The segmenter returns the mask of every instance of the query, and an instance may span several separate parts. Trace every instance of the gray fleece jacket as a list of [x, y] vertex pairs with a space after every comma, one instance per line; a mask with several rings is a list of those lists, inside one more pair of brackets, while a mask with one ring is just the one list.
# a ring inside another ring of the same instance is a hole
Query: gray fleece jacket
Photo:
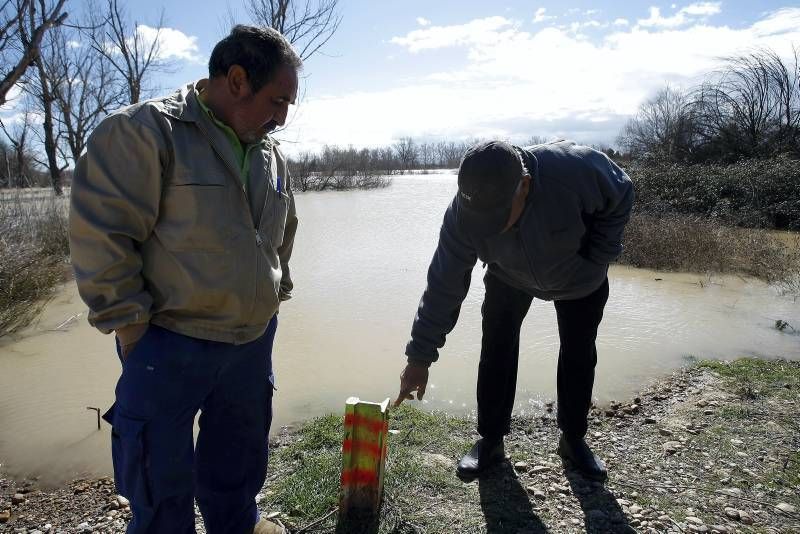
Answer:
[[445, 213], [438, 244], [428, 271], [427, 283], [414, 320], [406, 354], [410, 361], [429, 363], [438, 360], [438, 350], [444, 345], [446, 336], [456, 325], [462, 303], [467, 294], [474, 265], [478, 259], [488, 266], [488, 272], [514, 287], [543, 300], [569, 300], [584, 297], [596, 290], [605, 280], [609, 263], [615, 261], [622, 252], [623, 230], [629, 218], [634, 198], [632, 183], [627, 174], [603, 153], [567, 140], [554, 143], [525, 147], [520, 150], [532, 181], [524, 212], [515, 226], [502, 234], [483, 239], [473, 238], [459, 225], [458, 202], [455, 197]]

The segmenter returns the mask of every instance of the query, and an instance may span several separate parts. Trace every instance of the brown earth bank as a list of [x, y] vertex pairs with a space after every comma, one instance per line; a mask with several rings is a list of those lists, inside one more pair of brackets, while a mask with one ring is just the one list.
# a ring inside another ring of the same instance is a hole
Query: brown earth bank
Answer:
[[[476, 437], [473, 418], [426, 412], [405, 406], [391, 413], [389, 450], [380, 533], [456, 533], [619, 532], [800, 533], [800, 363], [776, 360], [742, 359], [729, 362], [703, 361], [656, 381], [634, 398], [592, 408], [588, 441], [607, 463], [610, 477], [606, 485], [588, 481], [563, 467], [555, 451], [558, 434], [551, 403], [541, 414], [516, 417], [506, 443], [507, 461], [471, 484], [456, 479], [454, 465]], [[342, 433], [341, 416], [331, 415], [283, 430], [273, 442], [269, 479], [257, 499], [263, 515], [285, 526], [290, 533], [334, 531], [338, 485]], [[47, 490], [33, 480], [0, 479], [0, 532], [123, 532], [131, 513], [126, 500], [117, 496], [112, 479], [76, 480], [64, 487]], [[197, 532], [205, 532], [198, 514]]]

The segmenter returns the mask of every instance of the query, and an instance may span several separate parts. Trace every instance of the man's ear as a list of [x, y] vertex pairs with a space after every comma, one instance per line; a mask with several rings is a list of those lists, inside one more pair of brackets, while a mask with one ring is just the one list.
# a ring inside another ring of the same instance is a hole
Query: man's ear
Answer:
[[230, 67], [227, 74], [227, 78], [228, 88], [231, 94], [235, 98], [242, 98], [250, 95], [251, 89], [248, 78], [247, 73], [243, 67], [235, 64]]

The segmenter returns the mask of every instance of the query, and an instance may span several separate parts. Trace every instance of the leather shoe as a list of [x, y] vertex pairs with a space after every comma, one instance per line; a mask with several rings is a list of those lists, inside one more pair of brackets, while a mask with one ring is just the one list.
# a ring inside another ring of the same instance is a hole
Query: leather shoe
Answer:
[[457, 468], [457, 473], [459, 477], [466, 478], [473, 478], [478, 476], [488, 468], [501, 462], [505, 459], [504, 444], [503, 439], [493, 439], [481, 438], [473, 445], [471, 449], [459, 462]]
[[565, 460], [569, 461], [573, 468], [581, 473], [586, 478], [597, 481], [605, 481], [607, 478], [607, 471], [604, 462], [596, 455], [591, 450], [586, 443], [583, 438], [569, 439], [562, 434], [559, 441], [558, 450], [558, 454]]

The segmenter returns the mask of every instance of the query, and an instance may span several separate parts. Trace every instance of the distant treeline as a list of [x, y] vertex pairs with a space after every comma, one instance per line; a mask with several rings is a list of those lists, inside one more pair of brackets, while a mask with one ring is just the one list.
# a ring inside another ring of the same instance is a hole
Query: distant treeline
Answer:
[[[301, 191], [312, 190], [341, 189], [348, 188], [348, 184], [363, 182], [378, 187], [388, 184], [388, 176], [419, 170], [453, 169], [458, 167], [460, 160], [467, 148], [481, 140], [477, 138], [461, 141], [448, 141], [432, 142], [418, 141], [409, 137], [404, 137], [392, 145], [370, 148], [343, 147], [327, 145], [318, 153], [305, 152], [289, 159], [289, 168], [292, 175], [295, 189]], [[521, 145], [541, 144], [547, 141], [545, 137], [532, 136]]]

